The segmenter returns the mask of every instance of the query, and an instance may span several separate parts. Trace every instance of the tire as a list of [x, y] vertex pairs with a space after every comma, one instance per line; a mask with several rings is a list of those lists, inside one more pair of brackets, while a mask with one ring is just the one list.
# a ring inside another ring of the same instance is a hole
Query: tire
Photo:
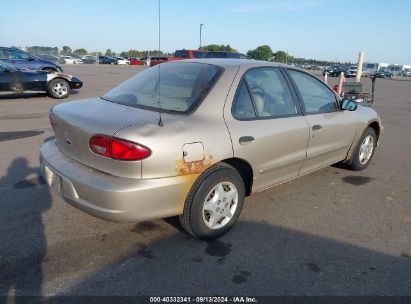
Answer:
[[63, 99], [68, 97], [70, 92], [70, 87], [69, 82], [61, 78], [57, 78], [52, 80], [51, 80], [48, 85], [48, 93], [50, 97], [57, 99]]
[[186, 199], [183, 214], [179, 216], [180, 223], [187, 233], [197, 238], [205, 240], [213, 239], [223, 235], [229, 231], [238, 219], [244, 203], [245, 193], [244, 183], [240, 175], [235, 169], [228, 165], [219, 165], [209, 169], [201, 175], [192, 187]]
[[[359, 171], [364, 170], [368, 166], [372, 159], [374, 155], [377, 142], [377, 138], [374, 128], [368, 127], [364, 132], [354, 151], [351, 161], [345, 166], [354, 171]], [[366, 144], [366, 139], [372, 139], [371, 143]], [[368, 150], [363, 150], [368, 148]]]

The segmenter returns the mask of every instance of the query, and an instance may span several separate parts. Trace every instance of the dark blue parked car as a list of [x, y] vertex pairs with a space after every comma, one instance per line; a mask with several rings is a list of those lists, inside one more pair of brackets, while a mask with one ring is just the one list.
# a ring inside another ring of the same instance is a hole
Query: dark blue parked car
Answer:
[[115, 58], [108, 56], [99, 56], [99, 64], [118, 64], [118, 60]]
[[32, 54], [28, 53], [16, 48], [0, 47], [0, 60], [15, 68], [20, 69], [38, 70], [42, 70], [56, 72], [63, 72], [62, 68], [57, 64], [47, 60], [45, 60]]

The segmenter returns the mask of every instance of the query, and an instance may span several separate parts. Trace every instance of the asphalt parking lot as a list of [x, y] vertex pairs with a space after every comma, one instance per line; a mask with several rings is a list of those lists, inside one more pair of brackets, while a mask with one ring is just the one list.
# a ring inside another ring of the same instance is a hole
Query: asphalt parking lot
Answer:
[[[64, 295], [351, 295], [411, 295], [411, 81], [377, 79], [375, 108], [381, 116], [385, 129], [381, 143], [371, 164], [364, 172], [353, 172], [333, 166], [254, 195], [248, 198], [239, 221], [228, 234], [216, 241], [206, 242], [193, 239], [182, 232], [173, 219], [162, 219], [132, 224], [111, 223], [90, 216], [69, 205], [47, 188], [39, 175], [39, 149], [44, 140], [53, 135], [48, 119], [48, 110], [55, 104], [100, 95], [142, 69], [134, 66], [67, 66], [64, 70], [84, 80], [84, 87], [64, 101], [57, 101], [44, 96], [25, 98], [0, 99], [0, 294], [36, 295], [41, 293], [47, 296]], [[370, 87], [370, 79], [363, 79], [366, 87]]]

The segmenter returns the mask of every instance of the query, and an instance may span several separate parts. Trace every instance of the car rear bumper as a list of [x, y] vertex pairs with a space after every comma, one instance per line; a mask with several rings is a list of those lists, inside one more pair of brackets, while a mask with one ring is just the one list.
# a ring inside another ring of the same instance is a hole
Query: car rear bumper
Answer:
[[55, 144], [55, 139], [42, 144], [40, 155], [40, 159], [42, 174], [48, 185], [62, 196], [68, 202], [74, 206], [92, 215], [106, 220], [118, 222], [133, 222], [157, 218], [162, 218], [177, 215], [182, 213], [186, 195], [190, 187], [188, 178], [181, 176], [155, 179], [127, 178], [113, 176], [86, 166], [72, 159], [59, 150]]

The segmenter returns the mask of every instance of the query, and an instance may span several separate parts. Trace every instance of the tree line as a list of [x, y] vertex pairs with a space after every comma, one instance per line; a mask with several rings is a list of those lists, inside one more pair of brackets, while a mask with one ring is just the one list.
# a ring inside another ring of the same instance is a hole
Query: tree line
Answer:
[[[83, 56], [90, 54], [100, 56], [104, 55], [113, 57], [118, 56], [127, 58], [132, 57], [142, 58], [143, 57], [173, 56], [173, 53], [166, 53], [156, 50], [138, 50], [132, 49], [118, 53], [115, 52], [108, 48], [104, 53], [99, 51], [95, 52], [90, 52], [83, 48], [73, 49], [69, 46], [65, 45], [60, 49], [56, 47], [31, 46], [26, 48], [28, 52], [38, 53], [45, 53], [57, 55], [70, 55]], [[272, 61], [283, 63], [294, 64], [326, 65], [330, 65], [336, 62], [329, 61], [294, 57], [286, 52], [281, 50], [274, 52], [269, 45], [261, 45], [254, 49], [248, 51], [246, 54], [248, 58], [257, 60]], [[226, 45], [210, 44], [199, 48], [200, 50], [215, 51], [238, 52], [235, 48], [233, 48], [228, 44]]]

